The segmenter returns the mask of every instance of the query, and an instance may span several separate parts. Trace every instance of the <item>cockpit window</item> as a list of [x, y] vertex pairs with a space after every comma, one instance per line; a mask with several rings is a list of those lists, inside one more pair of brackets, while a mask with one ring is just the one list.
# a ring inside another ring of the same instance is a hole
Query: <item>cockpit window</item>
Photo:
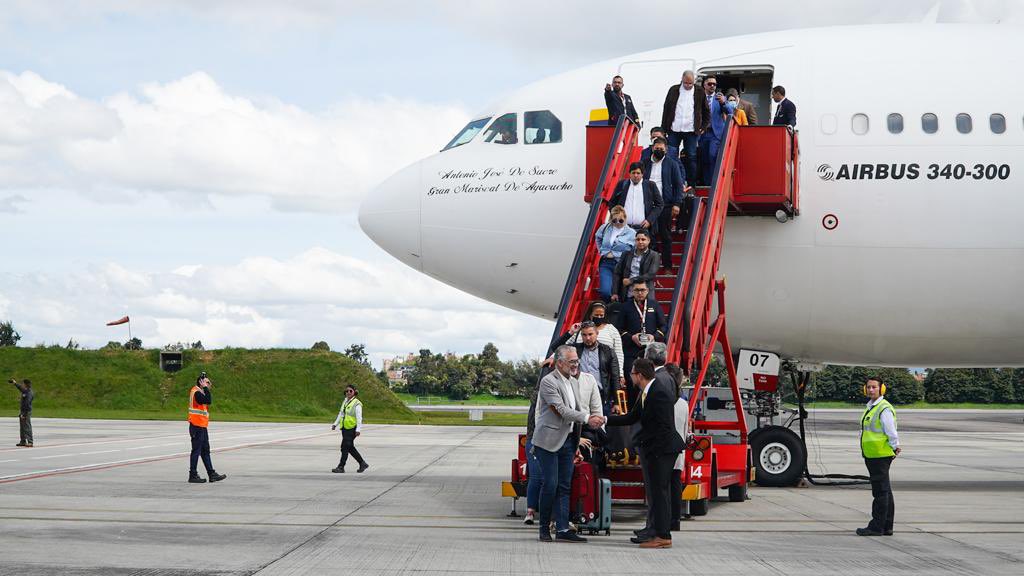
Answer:
[[497, 118], [484, 133], [484, 142], [500, 144], [513, 144], [517, 143], [517, 115], [514, 113], [507, 113]]
[[480, 132], [490, 119], [490, 117], [470, 121], [441, 151], [457, 147], [472, 141], [475, 136]]
[[540, 111], [527, 111], [524, 115], [524, 139], [526, 144], [531, 144], [554, 143], [561, 142], [562, 136], [562, 123], [550, 110], [542, 110]]

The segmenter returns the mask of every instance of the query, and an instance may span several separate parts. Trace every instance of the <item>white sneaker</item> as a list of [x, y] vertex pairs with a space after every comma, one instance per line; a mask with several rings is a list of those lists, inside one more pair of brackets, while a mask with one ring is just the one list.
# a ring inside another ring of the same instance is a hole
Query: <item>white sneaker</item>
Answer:
[[528, 510], [523, 521], [524, 525], [533, 525], [535, 517], [534, 518], [534, 513]]

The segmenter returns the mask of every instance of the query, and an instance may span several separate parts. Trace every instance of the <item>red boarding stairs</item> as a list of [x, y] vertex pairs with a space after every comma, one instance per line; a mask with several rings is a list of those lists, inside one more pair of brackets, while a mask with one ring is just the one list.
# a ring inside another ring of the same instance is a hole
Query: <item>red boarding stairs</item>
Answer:
[[[738, 126], [730, 120], [719, 154], [711, 185], [687, 199], [690, 218], [686, 231], [672, 232], [671, 267], [677, 274], [657, 276], [654, 297], [666, 312], [668, 362], [679, 364], [693, 384], [689, 393], [690, 433], [683, 473], [684, 497], [691, 515], [706, 515], [709, 503], [724, 488], [732, 501], [745, 501], [747, 484], [752, 478], [753, 469], [747, 438], [748, 432], [726, 327], [725, 280], [717, 278], [727, 215], [750, 216], [796, 216], [799, 212], [797, 135], [787, 126]], [[642, 150], [634, 145], [639, 128], [624, 117], [614, 126], [587, 126], [587, 190], [591, 207], [562, 296], [552, 342], [580, 320], [588, 304], [597, 299], [599, 255], [593, 242], [596, 229], [607, 220], [608, 205], [617, 183], [626, 176], [629, 163], [638, 159]], [[737, 420], [709, 421], [693, 414], [703, 396], [708, 366], [716, 347], [720, 347], [727, 369]], [[636, 455], [627, 453], [608, 463], [614, 501], [644, 501], [644, 490]], [[526, 496], [525, 435], [519, 437], [519, 456], [512, 464], [512, 481], [503, 483], [502, 495], [516, 498]], [[709, 431], [736, 431], [738, 444], [717, 443]]]

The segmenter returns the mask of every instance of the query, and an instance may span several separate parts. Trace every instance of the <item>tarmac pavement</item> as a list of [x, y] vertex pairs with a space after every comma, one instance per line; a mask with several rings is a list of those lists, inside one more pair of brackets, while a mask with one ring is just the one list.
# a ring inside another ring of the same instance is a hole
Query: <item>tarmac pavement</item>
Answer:
[[[611, 536], [593, 536], [588, 544], [539, 543], [533, 530], [506, 516], [512, 501], [500, 497], [500, 482], [508, 477], [518, 429], [494, 427], [367, 426], [356, 444], [372, 467], [365, 473], [332, 474], [341, 438], [326, 425], [212, 422], [213, 463], [228, 479], [217, 484], [186, 484], [188, 441], [186, 422], [116, 421], [34, 419], [36, 448], [17, 448], [17, 418], [0, 419], [0, 436], [11, 440], [0, 453], [0, 575], [357, 574], [688, 574], [1024, 574], [1024, 411], [904, 412], [898, 415], [904, 452], [893, 465], [897, 535], [878, 538], [855, 537], [852, 530], [866, 524], [871, 492], [867, 487], [752, 488], [750, 502], [713, 504], [708, 516], [685, 522], [672, 550], [638, 550], [627, 538], [644, 521], [642, 508], [615, 506]], [[857, 413], [818, 410], [808, 423], [811, 472], [864, 474], [857, 443]]]

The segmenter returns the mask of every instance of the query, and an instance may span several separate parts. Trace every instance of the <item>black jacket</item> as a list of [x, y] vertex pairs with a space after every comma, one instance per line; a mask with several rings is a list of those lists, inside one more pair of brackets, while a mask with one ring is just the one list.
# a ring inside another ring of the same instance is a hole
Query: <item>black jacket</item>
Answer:
[[650, 291], [649, 295], [653, 295], [655, 278], [660, 265], [661, 255], [649, 248], [641, 259], [638, 276], [634, 277], [630, 276], [632, 262], [636, 255], [636, 250], [625, 252], [616, 265], [613, 275], [613, 290], [619, 295], [620, 301], [626, 301], [628, 293], [628, 288], [622, 285], [623, 278], [630, 278], [633, 282], [640, 281], [646, 282]]
[[[694, 106], [694, 132], [701, 133], [708, 128], [710, 119], [710, 111], [708, 103], [705, 97], [705, 91], [695, 86], [693, 90]], [[663, 109], [662, 126], [664, 130], [671, 131], [671, 126], [675, 117], [675, 112], [677, 103], [680, 96], [680, 85], [676, 84], [669, 89], [665, 100]]]
[[776, 112], [771, 125], [787, 125], [795, 127], [796, 123], [796, 109], [795, 104], [786, 98], [778, 103]]
[[622, 93], [625, 104], [624, 106], [622, 100], [612, 90], [605, 90], [604, 95], [606, 105], [609, 115], [609, 124], [613, 125], [617, 123], [618, 118], [625, 113], [633, 122], [638, 122], [638, 115], [631, 98], [628, 94]]
[[[599, 358], [600, 377], [598, 381], [602, 402], [607, 402], [609, 398], [614, 398], [615, 391], [619, 388], [619, 366], [616, 354], [608, 345], [599, 342], [597, 343]], [[555, 348], [564, 344], [571, 338], [572, 333], [567, 331], [553, 343], [548, 352], [549, 357], [553, 352]], [[573, 345], [582, 359], [584, 345], [581, 340]]]
[[654, 335], [655, 341], [664, 342], [666, 321], [660, 304], [651, 298], [647, 300], [644, 320], [642, 322], [633, 298], [621, 303], [619, 319], [616, 325], [622, 336], [624, 354], [628, 356], [637, 357], [642, 349], [633, 342], [632, 335], [640, 333], [642, 328], [646, 333]]
[[[664, 206], [664, 200], [655, 183], [649, 180], [643, 180], [642, 183], [643, 190], [645, 219], [650, 223], [652, 234], [657, 232], [658, 219]], [[625, 207], [625, 203], [627, 199], [631, 182], [628, 178], [619, 182], [613, 195], [611, 201], [610, 206], [620, 205]]]
[[622, 426], [640, 423], [641, 427], [634, 440], [648, 453], [659, 454], [678, 454], [683, 451], [684, 441], [675, 429], [674, 418], [674, 406], [677, 399], [673, 390], [664, 382], [656, 378], [651, 385], [645, 400], [638, 399], [626, 415], [612, 415], [608, 417], [608, 426]]

